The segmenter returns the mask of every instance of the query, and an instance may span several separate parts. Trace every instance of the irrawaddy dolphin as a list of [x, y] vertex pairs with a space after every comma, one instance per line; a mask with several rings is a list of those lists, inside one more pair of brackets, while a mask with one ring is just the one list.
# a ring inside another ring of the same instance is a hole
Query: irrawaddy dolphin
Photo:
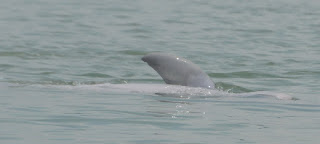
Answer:
[[[158, 52], [150, 53], [142, 57], [142, 60], [150, 66], [161, 76], [165, 83], [173, 85], [178, 85], [190, 87], [195, 87], [208, 89], [208, 93], [215, 93], [219, 90], [215, 90], [215, 85], [208, 75], [204, 72], [196, 65], [190, 61], [180, 57], [170, 54]], [[262, 91], [260, 92], [255, 92], [236, 94], [229, 93], [223, 95], [243, 97], [258, 96], [269, 96], [276, 97], [279, 99], [295, 99], [287, 94], [277, 93]]]
[[192, 62], [180, 57], [170, 54], [169, 54], [157, 52], [153, 53], [150, 53], [141, 58], [145, 62], [155, 70], [163, 79], [167, 84], [179, 85], [193, 87], [199, 87], [211, 89], [214, 89], [214, 83], [206, 73], [201, 70], [198, 66], [192, 63]]

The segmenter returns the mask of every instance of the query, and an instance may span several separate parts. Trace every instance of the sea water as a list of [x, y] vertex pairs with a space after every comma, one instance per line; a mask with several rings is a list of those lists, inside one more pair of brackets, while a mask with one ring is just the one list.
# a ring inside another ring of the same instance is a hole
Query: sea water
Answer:
[[[83, 143], [87, 144], [132, 143], [142, 144], [159, 143], [195, 143], [199, 144], [210, 143], [291, 143], [318, 143], [320, 130], [320, 21], [320, 2], [316, 0], [301, 1], [297, 0], [200, 0], [153, 1], [147, 0], [110, 0], [98, 1], [76, 0], [32, 0], [26, 1], [12, 0], [0, 3], [0, 144], [29, 144]], [[216, 84], [216, 89], [222, 92], [231, 94], [264, 91], [287, 94], [295, 98], [294, 100], [283, 100], [261, 97], [234, 97], [194, 95], [176, 95], [139, 92], [134, 89], [152, 89], [142, 85], [165, 85], [160, 76], [140, 58], [145, 54], [157, 51], [172, 53], [192, 61], [204, 70]], [[133, 85], [132, 89], [112, 90], [105, 85], [121, 85]]]

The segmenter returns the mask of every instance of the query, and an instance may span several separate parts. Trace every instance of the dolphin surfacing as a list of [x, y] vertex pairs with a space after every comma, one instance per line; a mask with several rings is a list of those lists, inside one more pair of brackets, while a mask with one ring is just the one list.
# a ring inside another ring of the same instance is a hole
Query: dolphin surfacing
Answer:
[[169, 54], [157, 52], [153, 53], [150, 53], [145, 55], [142, 59], [145, 62], [150, 66], [162, 77], [165, 82], [165, 83], [169, 84], [186, 86], [195, 87], [199, 87], [211, 89], [214, 89], [214, 84], [213, 82], [208, 75], [204, 72], [196, 65], [192, 63], [192, 62], [180, 57], [170, 54]]

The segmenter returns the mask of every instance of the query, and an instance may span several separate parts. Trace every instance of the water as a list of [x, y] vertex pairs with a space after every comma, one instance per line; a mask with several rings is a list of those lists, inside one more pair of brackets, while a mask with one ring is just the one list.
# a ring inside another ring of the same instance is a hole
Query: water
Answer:
[[[0, 143], [92, 143], [255, 143], [318, 143], [320, 128], [320, 100], [319, 96], [320, 64], [320, 2], [316, 0], [303, 1], [297, 0], [281, 0], [259, 1], [243, 0], [163, 1], [134, 0], [130, 1], [86, 1], [82, 0], [72, 1], [57, 0], [53, 1], [42, 1], [38, 0], [22, 1], [1, 1], [0, 13]], [[163, 84], [161, 77], [139, 58], [152, 51], [161, 51], [176, 54], [192, 61], [201, 67], [215, 82], [217, 87], [225, 93], [240, 93], [266, 91], [291, 95], [299, 100], [280, 100], [272, 98], [250, 97], [235, 97], [192, 95], [182, 96], [137, 92], [128, 90], [118, 91], [102, 88], [106, 85], [112, 84]]]

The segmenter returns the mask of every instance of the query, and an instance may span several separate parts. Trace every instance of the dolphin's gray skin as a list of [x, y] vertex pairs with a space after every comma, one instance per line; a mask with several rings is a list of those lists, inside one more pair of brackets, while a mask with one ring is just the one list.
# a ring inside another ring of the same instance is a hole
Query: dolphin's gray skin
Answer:
[[143, 61], [148, 63], [148, 65], [152, 67], [163, 79], [167, 84], [179, 85], [186, 86], [195, 87], [199, 87], [211, 89], [214, 89], [214, 84], [213, 82], [207, 74], [201, 70], [198, 66], [187, 60], [177, 56], [170, 54], [169, 54], [157, 52], [153, 53], [150, 53], [141, 58]]

